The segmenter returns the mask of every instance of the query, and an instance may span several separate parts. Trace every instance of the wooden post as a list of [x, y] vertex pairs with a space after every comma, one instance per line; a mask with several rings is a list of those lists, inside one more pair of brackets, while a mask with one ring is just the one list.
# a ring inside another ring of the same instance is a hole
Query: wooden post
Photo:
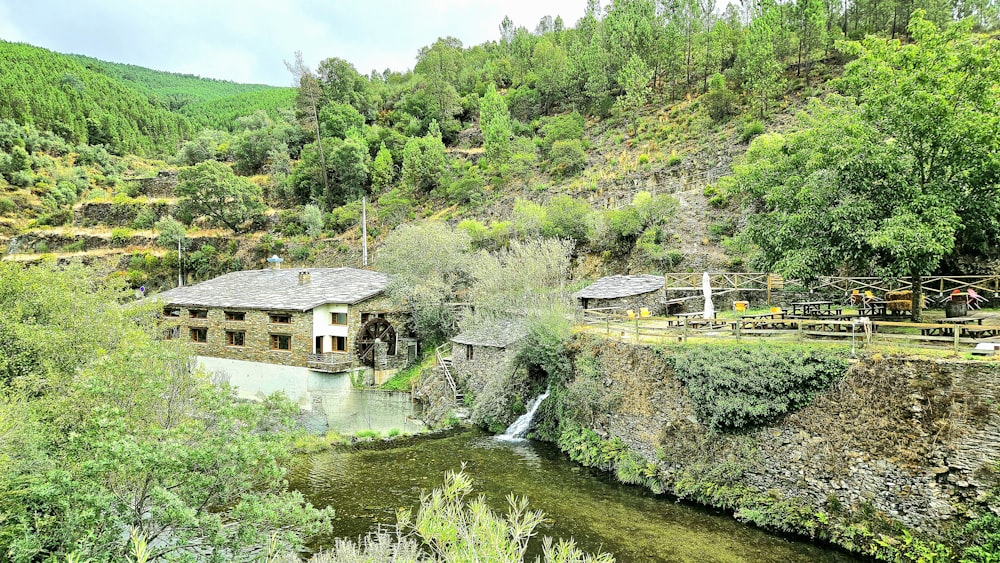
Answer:
[[639, 340], [640, 333], [639, 332], [639, 316], [636, 316], [635, 321], [635, 337], [637, 343]]
[[687, 343], [688, 335], [688, 318], [684, 317], [683, 329], [682, 342], [686, 344]]
[[954, 323], [953, 333], [954, 331], [954, 350], [957, 354], [959, 350], [959, 342], [961, 331], [961, 327], [958, 323]]
[[605, 314], [606, 328], [606, 333], [609, 337], [610, 335], [610, 314], [606, 315]]
[[799, 342], [802, 342], [803, 338], [802, 324], [802, 320], [800, 319], [796, 319], [795, 322], [796, 322], [797, 332], [797, 337]]
[[741, 338], [742, 317], [737, 317], [735, 327], [735, 333], [737, 342], [740, 342]]

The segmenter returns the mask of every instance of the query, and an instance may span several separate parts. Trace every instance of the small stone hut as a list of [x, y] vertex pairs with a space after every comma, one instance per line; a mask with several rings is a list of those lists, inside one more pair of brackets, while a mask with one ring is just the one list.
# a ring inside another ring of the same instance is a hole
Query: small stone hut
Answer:
[[661, 276], [645, 274], [635, 275], [614, 275], [601, 278], [574, 295], [581, 303], [584, 309], [617, 308], [623, 310], [631, 309], [637, 312], [644, 308], [649, 309], [654, 315], [661, 312], [666, 301], [665, 288], [665, 278]]
[[513, 321], [495, 323], [472, 330], [464, 331], [452, 338], [452, 363], [455, 374], [462, 382], [471, 382], [486, 381], [491, 375], [508, 370], [513, 370], [516, 353], [516, 345], [526, 334], [524, 327]]

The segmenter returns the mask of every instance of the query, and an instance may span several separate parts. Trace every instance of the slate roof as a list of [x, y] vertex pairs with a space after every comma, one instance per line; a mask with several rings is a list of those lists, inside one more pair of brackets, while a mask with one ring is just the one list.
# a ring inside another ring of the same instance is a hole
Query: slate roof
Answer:
[[659, 290], [665, 286], [665, 278], [661, 276], [642, 274], [636, 275], [617, 275], [600, 278], [592, 284], [575, 294], [576, 298], [597, 299], [611, 299], [639, 295]]
[[489, 325], [462, 332], [451, 339], [454, 343], [477, 346], [486, 346], [500, 348], [505, 348], [518, 341], [526, 335], [526, 331], [523, 326], [513, 321], [501, 321]]
[[[354, 304], [379, 294], [385, 290], [389, 280], [388, 275], [379, 272], [343, 267], [341, 268], [267, 269], [232, 272], [194, 285], [176, 288], [151, 296], [170, 305], [220, 308], [307, 311], [324, 304], [331, 303]], [[299, 272], [308, 272], [310, 276], [309, 282], [299, 285]]]

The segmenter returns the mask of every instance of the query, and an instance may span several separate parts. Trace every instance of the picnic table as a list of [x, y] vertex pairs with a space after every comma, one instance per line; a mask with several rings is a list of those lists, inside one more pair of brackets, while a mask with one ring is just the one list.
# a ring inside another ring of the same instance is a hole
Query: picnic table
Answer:
[[774, 321], [783, 321], [784, 317], [784, 312], [768, 312], [766, 313], [751, 314], [741, 315], [738, 317], [741, 323], [742, 328], [751, 329], [762, 329], [771, 328], [780, 323], [784, 327], [784, 322], [778, 323]]
[[869, 316], [887, 316], [887, 301], [875, 299], [876, 300], [866, 299], [858, 303], [858, 311], [860, 315]]
[[793, 302], [790, 304], [792, 308], [791, 315], [795, 316], [798, 315], [809, 317], [827, 317], [842, 314], [842, 308], [833, 308], [834, 301], [819, 300], [821, 301], [813, 301]]
[[[921, 329], [921, 334], [931, 336], [935, 335], [946, 336], [953, 335], [956, 327], [961, 327], [964, 325], [970, 325], [974, 323], [979, 326], [982, 326], [985, 317], [979, 316], [963, 316], [961, 317], [952, 317], [940, 319], [938, 322], [943, 325], [952, 325], [950, 326], [942, 326], [931, 328], [925, 328]], [[959, 328], [964, 332], [966, 328]], [[983, 332], [977, 330], [969, 332]]]

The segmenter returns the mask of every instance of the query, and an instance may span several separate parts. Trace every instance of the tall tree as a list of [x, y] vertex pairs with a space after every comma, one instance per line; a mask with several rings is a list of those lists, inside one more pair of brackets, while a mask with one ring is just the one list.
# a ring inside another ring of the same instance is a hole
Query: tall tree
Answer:
[[1000, 107], [995, 94], [1000, 82], [1000, 46], [969, 33], [969, 22], [940, 31], [918, 11], [909, 24], [914, 43], [870, 37], [862, 42], [842, 45], [843, 50], [858, 58], [846, 67], [842, 87], [857, 99], [830, 95], [824, 103], [816, 102], [802, 117], [802, 129], [789, 135], [763, 135], [753, 142], [742, 165], [736, 166], [736, 180], [753, 214], [741, 237], [759, 251], [755, 264], [801, 278], [847, 270], [890, 276], [911, 276], [914, 320], [920, 320], [921, 277], [934, 272], [947, 258], [963, 253], [980, 255], [994, 251], [1000, 239], [1000, 169], [995, 158], [1000, 151]]
[[744, 88], [748, 93], [752, 105], [762, 118], [766, 114], [772, 98], [778, 94], [781, 88], [781, 74], [782, 66], [778, 59], [774, 44], [781, 18], [780, 7], [768, 4], [760, 14], [751, 21], [744, 41], [739, 51], [738, 61], [744, 82]]
[[294, 63], [285, 62], [286, 67], [293, 76], [298, 89], [296, 100], [297, 112], [303, 121], [304, 125], [310, 127], [314, 133], [318, 149], [319, 160], [324, 191], [329, 191], [326, 162], [322, 144], [319, 113], [323, 94], [319, 81], [308, 66], [304, 63], [301, 51], [296, 51]]
[[510, 120], [510, 116], [506, 104], [492, 83], [489, 83], [480, 105], [480, 127], [483, 133], [485, 154], [488, 163], [498, 167], [509, 159], [511, 152], [511, 139], [513, 135]]

